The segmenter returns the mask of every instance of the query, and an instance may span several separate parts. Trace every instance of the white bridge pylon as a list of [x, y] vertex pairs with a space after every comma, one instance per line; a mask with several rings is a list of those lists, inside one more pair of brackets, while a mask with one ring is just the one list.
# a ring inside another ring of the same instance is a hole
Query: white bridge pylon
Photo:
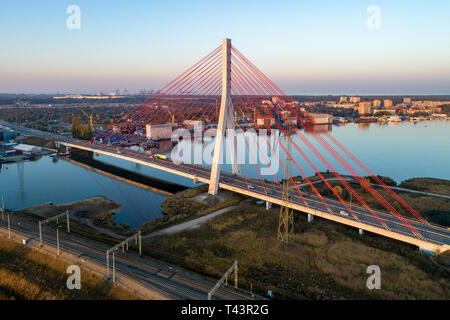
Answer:
[[217, 126], [217, 131], [214, 149], [214, 152], [209, 185], [209, 193], [213, 195], [217, 194], [222, 161], [223, 161], [223, 152], [225, 132], [226, 130], [228, 132], [227, 139], [229, 143], [229, 148], [233, 174], [237, 175], [240, 174], [237, 163], [236, 148], [236, 143], [234, 115], [232, 108], [231, 93], [231, 40], [224, 38], [222, 44], [222, 88], [221, 103], [219, 113], [219, 118]]

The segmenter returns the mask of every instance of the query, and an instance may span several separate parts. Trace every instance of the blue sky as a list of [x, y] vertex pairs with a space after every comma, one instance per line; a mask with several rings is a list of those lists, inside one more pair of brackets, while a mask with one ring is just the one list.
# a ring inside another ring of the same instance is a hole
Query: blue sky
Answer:
[[[338, 1], [268, 1], [262, 0], [220, 1], [78, 0], [0, 1], [0, 92], [94, 92], [98, 90], [108, 91], [120, 87], [134, 91], [143, 88], [159, 88], [179, 74], [220, 44], [222, 37], [230, 37], [234, 45], [284, 90], [292, 94], [450, 94], [450, 1], [391, 1], [342, 0]], [[81, 30], [68, 30], [66, 7], [73, 4], [81, 8]], [[377, 5], [381, 11], [381, 28], [376, 30], [369, 29], [366, 24], [368, 17], [366, 10], [371, 5]]]

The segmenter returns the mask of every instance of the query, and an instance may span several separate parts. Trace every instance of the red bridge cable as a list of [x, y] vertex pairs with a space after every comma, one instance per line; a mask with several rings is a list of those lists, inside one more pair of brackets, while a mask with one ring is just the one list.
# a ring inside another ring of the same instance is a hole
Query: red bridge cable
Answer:
[[[409, 222], [404, 219], [395, 209], [380, 196], [375, 192], [376, 193], [372, 192], [375, 190], [370, 190], [370, 188], [368, 188], [372, 195], [387, 209], [392, 213], [397, 216], [398, 219], [402, 221], [410, 230], [414, 234], [420, 238], [422, 238], [422, 237], [415, 228], [410, 225]], [[331, 148], [327, 148], [315, 135], [316, 140], [318, 140], [330, 153], [336, 157], [334, 150], [328, 150]], [[342, 161], [341, 162], [338, 155], [337, 159], [346, 167], [347, 167]], [[352, 169], [346, 168], [351, 172], [352, 172]], [[360, 182], [357, 175], [355, 175], [355, 179], [356, 177]]]
[[[305, 199], [302, 194], [299, 190], [297, 185], [287, 171], [283, 164], [278, 157], [278, 155], [274, 151], [271, 145], [264, 136], [264, 140], [265, 139], [267, 144], [277, 159], [279, 163], [283, 169], [287, 178], [290, 179], [293, 185], [297, 190], [297, 191], [301, 198], [308, 207], [309, 207], [306, 200]], [[238, 92], [251, 104], [253, 104], [252, 103], [245, 94], [245, 91], [243, 91], [239, 84], [235, 82], [235, 87]], [[285, 149], [281, 142], [277, 139], [279, 143], [283, 148], [285, 150]], [[255, 121], [255, 125], [259, 131], [259, 127]], [[286, 154], [288, 154], [286, 151]]]
[[[135, 121], [140, 120], [145, 116], [146, 112], [148, 113], [148, 111], [144, 110], [144, 115], [138, 115], [140, 114], [135, 115]], [[185, 84], [182, 88], [182, 89], [185, 88], [186, 88], [186, 86]], [[162, 112], [162, 108], [161, 109], [160, 107], [159, 112]], [[215, 70], [213, 69], [212, 71], [214, 72]], [[189, 81], [188, 85], [190, 83]], [[162, 99], [161, 97], [160, 100]], [[191, 88], [190, 86], [189, 88]], [[180, 93], [179, 95], [181, 95]], [[141, 110], [140, 112], [142, 112]], [[194, 79], [195, 81], [195, 78]]]
[[[399, 196], [381, 180], [368, 169], [353, 155], [344, 147], [331, 135], [323, 129], [319, 128], [327, 137], [331, 140], [344, 152], [364, 170], [370, 176], [374, 179], [397, 200], [411, 213], [420, 220], [428, 224], [428, 222], [422, 217], [412, 208]], [[258, 73], [268, 81], [273, 84], [277, 91], [283, 96], [288, 97], [286, 98], [291, 101], [293, 100], [289, 97], [280, 89], [267, 77], [255, 66], [241, 53], [237, 49], [233, 50], [240, 56], [247, 61], [250, 66]]]
[[[153, 95], [137, 106], [121, 118], [111, 125], [109, 126], [111, 127], [127, 117], [135, 110], [154, 98], [154, 97], [159, 96], [163, 91], [168, 90], [173, 86], [182, 78], [193, 71], [199, 65], [212, 56], [221, 51], [221, 46], [219, 46], [211, 52], [202, 59], [170, 82], [162, 88], [153, 94]], [[97, 135], [95, 136], [89, 141], [90, 143], [95, 140], [96, 137], [103, 133], [103, 132], [108, 130], [108, 128], [103, 131]]]
[[[398, 214], [397, 215], [395, 211], [393, 213], [401, 220], [403, 224], [404, 224], [409, 228], [412, 233], [421, 238], [423, 237], [418, 233], [416, 229], [411, 226], [402, 216]], [[394, 208], [390, 208], [392, 210], [389, 210], [390, 204], [384, 203], [384, 206], [387, 207], [388, 210], [392, 212], [393, 211], [392, 209]], [[378, 197], [378, 201], [383, 204], [383, 200], [385, 199], [380, 199], [380, 197]], [[377, 198], [376, 195], [373, 194], [373, 192], [371, 192], [373, 196]], [[331, 150], [331, 152], [329, 151], [331, 154], [332, 152]]]
[[[308, 146], [322, 161], [338, 178], [351, 193], [355, 195], [355, 196], [359, 201], [359, 195], [357, 195], [354, 191], [344, 180], [340, 179], [340, 175], [333, 169], [332, 168], [326, 160], [315, 152], [315, 147], [313, 151], [313, 149], [311, 149], [312, 145], [309, 144], [309, 141], [305, 141], [302, 136], [300, 136], [298, 131], [296, 130], [297, 135], [304, 141], [304, 143], [308, 145]], [[374, 215], [378, 218], [376, 214]], [[364, 205], [363, 201], [362, 204]], [[382, 223], [381, 221], [378, 222]]]

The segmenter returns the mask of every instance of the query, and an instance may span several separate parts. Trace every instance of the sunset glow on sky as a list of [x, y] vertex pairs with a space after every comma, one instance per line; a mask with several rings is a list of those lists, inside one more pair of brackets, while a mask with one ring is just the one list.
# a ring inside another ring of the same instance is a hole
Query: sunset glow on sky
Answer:
[[[219, 45], [224, 37], [231, 38], [234, 45], [268, 76], [289, 94], [450, 94], [450, 1], [349, 1], [246, 1], [90, 1], [86, 0], [56, 1], [52, 0], [30, 1], [1, 1], [0, 9], [0, 93], [92, 93], [98, 90], [111, 91], [116, 88], [126, 88], [131, 92], [141, 89], [159, 88], [189, 67]], [[73, 4], [81, 8], [81, 30], [70, 30], [66, 27], [67, 7]], [[380, 7], [380, 30], [367, 28], [367, 9], [371, 4]]]

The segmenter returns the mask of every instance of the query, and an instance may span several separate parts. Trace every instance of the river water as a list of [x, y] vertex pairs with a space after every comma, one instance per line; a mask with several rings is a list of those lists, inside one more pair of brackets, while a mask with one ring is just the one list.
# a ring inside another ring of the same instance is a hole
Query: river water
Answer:
[[[4, 194], [7, 209], [19, 209], [45, 202], [65, 203], [97, 195], [102, 195], [123, 205], [116, 217], [116, 222], [124, 222], [133, 227], [161, 216], [160, 206], [165, 196], [103, 175], [61, 159], [55, 162], [51, 157], [43, 157], [36, 161], [7, 164], [3, 164], [0, 170], [0, 194]], [[381, 125], [376, 123], [364, 124], [347, 124], [340, 126], [332, 126], [330, 133], [375, 174], [392, 177], [398, 182], [414, 177], [432, 177], [450, 180], [450, 121], [435, 120], [434, 121], [390, 123]], [[116, 165], [123, 168], [188, 186], [194, 186], [191, 180], [182, 178], [147, 167], [115, 158], [99, 155], [95, 159]], [[295, 141], [299, 148], [310, 158], [320, 171], [326, 171], [327, 167], [296, 137]], [[300, 168], [308, 175], [314, 174], [313, 170], [300, 155], [296, 148], [292, 147], [291, 152]], [[245, 165], [241, 173], [257, 179], [258, 175], [253, 165]], [[331, 165], [341, 173], [348, 173], [337, 161], [327, 157]], [[304, 133], [319, 151], [324, 151], [309, 133]], [[296, 176], [299, 172], [295, 165], [291, 164], [291, 174]], [[284, 174], [281, 167], [275, 176], [282, 178]], [[284, 152], [280, 150], [279, 159], [284, 159]], [[274, 180], [273, 176], [269, 175], [263, 178]], [[224, 165], [224, 169], [230, 171], [230, 166]]]

